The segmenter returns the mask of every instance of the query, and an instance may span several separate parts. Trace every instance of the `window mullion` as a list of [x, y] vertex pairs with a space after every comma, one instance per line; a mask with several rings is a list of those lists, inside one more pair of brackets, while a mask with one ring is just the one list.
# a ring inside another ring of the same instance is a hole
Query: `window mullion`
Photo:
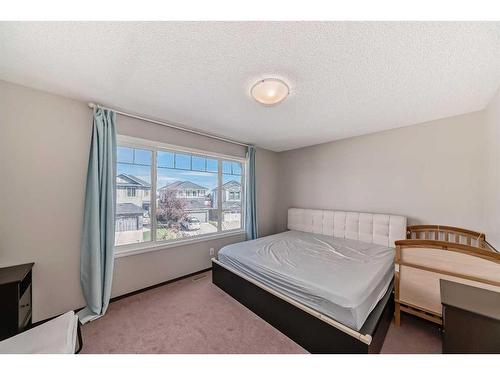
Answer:
[[154, 244], [157, 239], [157, 225], [156, 208], [157, 202], [156, 198], [157, 194], [156, 195], [157, 187], [157, 151], [155, 148], [152, 153], [152, 157], [151, 180], [151, 194], [150, 192], [151, 198], [150, 206], [151, 208], [150, 212], [151, 234], [151, 240]]
[[217, 196], [218, 224], [218, 232], [222, 232], [222, 219], [223, 221], [222, 212], [222, 162], [219, 158], [218, 161], [218, 171]]
[[245, 228], [246, 212], [246, 202], [247, 180], [248, 182], [247, 175], [247, 168], [246, 161], [245, 163], [241, 163], [241, 174], [240, 179], [241, 183], [240, 206], [241, 206], [240, 213], [240, 224], [241, 222], [240, 228], [243, 229]]

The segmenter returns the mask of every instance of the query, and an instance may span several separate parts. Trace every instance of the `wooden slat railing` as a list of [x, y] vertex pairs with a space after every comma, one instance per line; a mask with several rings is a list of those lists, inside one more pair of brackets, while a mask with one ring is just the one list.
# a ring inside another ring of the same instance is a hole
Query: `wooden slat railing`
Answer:
[[461, 228], [449, 226], [433, 225], [415, 225], [407, 227], [407, 239], [416, 240], [427, 240], [442, 241], [446, 242], [466, 245], [496, 252], [496, 250], [486, 241], [485, 234], [483, 233]]

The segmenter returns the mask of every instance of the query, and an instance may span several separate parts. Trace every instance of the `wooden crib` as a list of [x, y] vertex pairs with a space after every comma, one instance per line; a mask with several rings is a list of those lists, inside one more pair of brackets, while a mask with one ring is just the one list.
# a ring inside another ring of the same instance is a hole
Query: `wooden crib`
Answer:
[[500, 292], [500, 254], [490, 245], [486, 241], [484, 234], [465, 229], [447, 226], [431, 225], [407, 226], [407, 239], [396, 241], [395, 272], [395, 323], [399, 327], [401, 311], [429, 320], [438, 324], [442, 324], [442, 317], [439, 279], [444, 279]]

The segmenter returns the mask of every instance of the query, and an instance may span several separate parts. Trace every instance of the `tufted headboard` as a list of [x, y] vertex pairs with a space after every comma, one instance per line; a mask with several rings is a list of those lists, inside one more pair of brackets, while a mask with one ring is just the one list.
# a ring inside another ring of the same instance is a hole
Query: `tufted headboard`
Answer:
[[334, 236], [335, 237], [351, 239], [382, 245], [390, 247], [395, 247], [394, 241], [399, 240], [406, 239], [406, 217], [395, 215], [336, 211], [330, 210], [323, 210], [291, 208], [288, 211], [288, 220], [287, 229]]

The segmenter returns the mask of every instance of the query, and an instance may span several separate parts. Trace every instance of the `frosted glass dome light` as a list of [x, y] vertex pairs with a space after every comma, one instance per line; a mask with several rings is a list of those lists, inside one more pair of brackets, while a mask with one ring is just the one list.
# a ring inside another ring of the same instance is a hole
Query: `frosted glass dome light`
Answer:
[[251, 89], [251, 94], [254, 99], [260, 103], [266, 105], [274, 105], [279, 103], [287, 97], [289, 93], [289, 88], [286, 83], [279, 79], [272, 78], [269, 78], [258, 81]]

